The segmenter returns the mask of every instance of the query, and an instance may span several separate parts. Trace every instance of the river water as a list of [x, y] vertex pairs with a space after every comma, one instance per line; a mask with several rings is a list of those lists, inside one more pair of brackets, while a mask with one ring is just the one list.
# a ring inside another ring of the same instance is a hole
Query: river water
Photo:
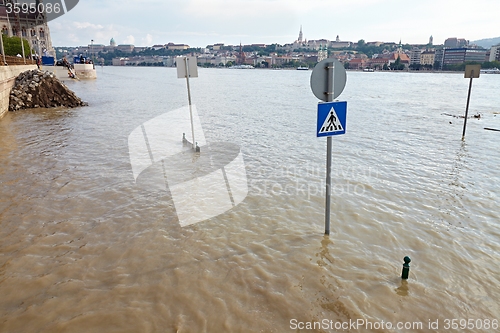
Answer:
[[[347, 134], [333, 138], [331, 235], [324, 236], [324, 200], [326, 138], [315, 138], [317, 100], [309, 89], [310, 71], [199, 69], [199, 77], [190, 80], [192, 96], [208, 143], [225, 142], [241, 149], [249, 194], [234, 208], [198, 223], [181, 226], [171, 191], [134, 181], [128, 136], [145, 122], [187, 105], [186, 80], [177, 79], [175, 68], [99, 68], [97, 81], [71, 81], [66, 84], [90, 106], [74, 109], [28, 110], [7, 114], [0, 123], [0, 332], [288, 332], [301, 331], [334, 332], [446, 332], [451, 319], [468, 320], [470, 332], [494, 332], [494, 322], [500, 320], [500, 216], [498, 203], [500, 199], [500, 133], [483, 129], [500, 127], [500, 75], [484, 75], [474, 80], [469, 114], [481, 113], [481, 118], [468, 120], [466, 139], [461, 141], [463, 120], [454, 116], [464, 115], [469, 81], [460, 74], [349, 72], [342, 99], [347, 101]], [[210, 198], [220, 191], [207, 186], [205, 198], [196, 197], [197, 207], [209, 209]], [[404, 255], [412, 258], [409, 281], [400, 279]], [[373, 326], [345, 326], [360, 319]], [[318, 321], [324, 325], [311, 330], [305, 329]]]

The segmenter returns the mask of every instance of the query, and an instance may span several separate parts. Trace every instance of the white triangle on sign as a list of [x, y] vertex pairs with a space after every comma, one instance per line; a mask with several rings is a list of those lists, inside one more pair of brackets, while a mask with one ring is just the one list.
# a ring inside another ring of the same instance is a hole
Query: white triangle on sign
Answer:
[[342, 125], [334, 109], [334, 107], [332, 107], [327, 116], [318, 134], [331, 133], [339, 132], [344, 130]]

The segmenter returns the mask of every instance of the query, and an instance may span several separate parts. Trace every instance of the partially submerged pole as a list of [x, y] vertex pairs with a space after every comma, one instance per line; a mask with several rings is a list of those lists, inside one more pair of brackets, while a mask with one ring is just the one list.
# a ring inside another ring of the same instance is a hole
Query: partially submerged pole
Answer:
[[194, 131], [194, 127], [192, 110], [192, 106], [190, 90], [189, 77], [189, 65], [188, 58], [184, 57], [185, 66], [186, 72], [186, 78], [188, 94], [188, 98], [190, 114], [191, 127], [192, 131], [192, 148], [196, 150], [196, 145]]
[[467, 100], [466, 109], [464, 120], [463, 132], [462, 139], [463, 140], [465, 139], [465, 135], [467, 122], [469, 106], [472, 85], [473, 77], [471, 76], [470, 78], [468, 94]]
[[472, 82], [473, 78], [479, 78], [481, 65], [466, 65], [465, 71], [464, 74], [464, 78], [470, 78], [468, 94], [467, 100], [466, 109], [464, 120], [463, 132], [462, 137], [462, 142], [465, 138], [465, 135], [467, 122], [469, 106], [470, 98], [471, 94]]
[[406, 256], [404, 258], [404, 262], [402, 272], [402, 276], [400, 277], [404, 280], [407, 280], [409, 276], [410, 265], [409, 264], [411, 261], [410, 257]]
[[[330, 235], [330, 226], [331, 204], [331, 178], [332, 156], [332, 137], [328, 135], [327, 140], [327, 157], [326, 174], [326, 190], [325, 213], [325, 235]], [[334, 82], [333, 78], [334, 74], [334, 64], [329, 62], [325, 69], [327, 72], [327, 90], [326, 95], [327, 102], [333, 102], [334, 86]]]

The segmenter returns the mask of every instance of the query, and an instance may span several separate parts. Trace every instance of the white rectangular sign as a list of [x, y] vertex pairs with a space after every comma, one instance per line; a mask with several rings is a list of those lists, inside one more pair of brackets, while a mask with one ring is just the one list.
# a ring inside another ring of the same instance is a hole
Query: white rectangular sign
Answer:
[[[189, 78], [193, 78], [198, 77], [197, 64], [197, 58], [195, 57], [186, 57], [182, 56], [180, 57], [176, 57], [176, 61], [177, 73], [178, 78], [186, 78], [188, 73], [189, 77]], [[187, 58], [187, 62], [189, 73], [186, 69], [186, 60]]]

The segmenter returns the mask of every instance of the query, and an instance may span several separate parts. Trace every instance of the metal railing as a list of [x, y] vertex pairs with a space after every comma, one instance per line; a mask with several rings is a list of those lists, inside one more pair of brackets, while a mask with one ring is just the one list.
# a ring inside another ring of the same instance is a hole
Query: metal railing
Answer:
[[[30, 58], [23, 59], [22, 57], [10, 56], [5, 55], [5, 63], [8, 65], [29, 65], [36, 64], [36, 61]], [[0, 60], [4, 60], [3, 59], [0, 55]]]

